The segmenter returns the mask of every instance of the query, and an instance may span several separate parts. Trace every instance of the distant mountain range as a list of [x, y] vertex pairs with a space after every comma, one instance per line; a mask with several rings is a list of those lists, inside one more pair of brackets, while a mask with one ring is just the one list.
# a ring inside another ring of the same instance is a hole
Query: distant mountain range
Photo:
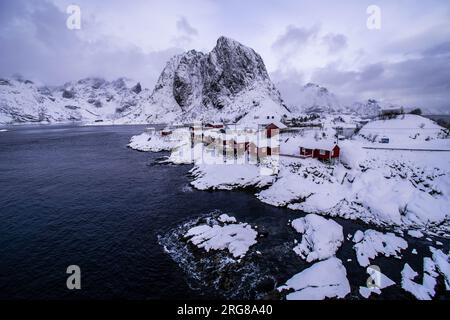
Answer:
[[98, 78], [87, 78], [74, 82], [70, 82], [58, 87], [39, 86], [28, 80], [20, 79], [0, 79], [0, 123], [45, 123], [79, 121], [93, 122], [99, 120], [114, 120], [129, 116], [151, 93], [147, 90], [142, 90], [139, 83], [123, 78], [111, 82]]
[[58, 86], [39, 86], [28, 80], [20, 78], [0, 79], [0, 124], [17, 123], [46, 123], [78, 121], [89, 122], [132, 123], [147, 123], [182, 122], [198, 120], [239, 122], [253, 122], [266, 116], [295, 116], [306, 113], [327, 113], [350, 112], [363, 116], [377, 115], [381, 107], [380, 103], [373, 99], [343, 107], [337, 97], [326, 88], [316, 84], [309, 83], [299, 89], [294, 98], [288, 105], [284, 103], [280, 93], [270, 78], [261, 56], [252, 49], [226, 37], [220, 37], [212, 51], [206, 54], [194, 50], [175, 56], [168, 61], [152, 91], [142, 88], [138, 82], [125, 78], [109, 81], [99, 78], [88, 78]]

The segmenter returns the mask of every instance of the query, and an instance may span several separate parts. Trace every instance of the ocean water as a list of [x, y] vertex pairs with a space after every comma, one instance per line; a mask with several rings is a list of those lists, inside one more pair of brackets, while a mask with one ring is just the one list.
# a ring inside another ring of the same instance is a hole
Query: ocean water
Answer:
[[[200, 299], [223, 298], [258, 298], [273, 297], [273, 289], [309, 265], [293, 253], [294, 239], [300, 238], [288, 225], [289, 221], [305, 214], [285, 209], [268, 206], [258, 201], [251, 190], [206, 192], [195, 190], [189, 186], [189, 166], [161, 165], [156, 162], [168, 153], [142, 153], [126, 148], [130, 137], [143, 131], [144, 126], [89, 127], [67, 126], [27, 126], [9, 128], [8, 132], [0, 132], [0, 299]], [[267, 234], [250, 251], [248, 256], [240, 265], [227, 265], [223, 253], [202, 254], [198, 252], [192, 253], [188, 245], [179, 241], [180, 230], [200, 217], [215, 215], [219, 213], [234, 215], [238, 220], [256, 225]], [[336, 256], [344, 262], [352, 288], [352, 294], [347, 298], [357, 298], [358, 285], [364, 285], [368, 275], [357, 263], [351, 241], [346, 241]], [[428, 254], [427, 241], [407, 238], [410, 245], [404, 256], [410, 265], [422, 273], [422, 253]], [[405, 261], [381, 257], [375, 261], [386, 275], [400, 285], [400, 273]], [[66, 267], [77, 264], [81, 269], [81, 290], [68, 290], [66, 286]], [[336, 219], [344, 228], [345, 235], [369, 227], [361, 223]], [[411, 298], [398, 286], [384, 290], [382, 298]], [[419, 250], [419, 257], [410, 253], [412, 248]]]

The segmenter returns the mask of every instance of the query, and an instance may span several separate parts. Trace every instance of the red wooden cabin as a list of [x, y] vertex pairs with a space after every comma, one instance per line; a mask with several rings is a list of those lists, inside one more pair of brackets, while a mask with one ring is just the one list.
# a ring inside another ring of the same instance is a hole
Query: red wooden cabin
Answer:
[[338, 145], [333, 143], [325, 142], [318, 141], [317, 143], [306, 144], [300, 147], [300, 154], [301, 156], [314, 158], [322, 160], [329, 160], [339, 158], [340, 154], [340, 149]]

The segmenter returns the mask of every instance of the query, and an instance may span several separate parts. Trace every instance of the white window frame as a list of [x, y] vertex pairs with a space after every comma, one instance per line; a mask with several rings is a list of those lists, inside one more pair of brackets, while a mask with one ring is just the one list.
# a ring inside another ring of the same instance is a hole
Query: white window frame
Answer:
[[319, 152], [320, 155], [326, 155], [326, 150], [320, 149]]

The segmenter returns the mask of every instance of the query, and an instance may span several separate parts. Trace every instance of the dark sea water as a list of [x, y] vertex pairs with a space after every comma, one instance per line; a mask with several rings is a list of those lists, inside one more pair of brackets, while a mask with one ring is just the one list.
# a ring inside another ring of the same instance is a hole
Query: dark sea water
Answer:
[[[260, 298], [271, 295], [271, 290], [308, 266], [292, 252], [293, 240], [298, 237], [288, 225], [289, 220], [304, 215], [287, 209], [271, 207], [258, 201], [250, 191], [214, 192], [196, 191], [189, 187], [189, 166], [157, 165], [155, 161], [165, 153], [139, 153], [126, 147], [130, 137], [143, 131], [143, 126], [99, 127], [11, 127], [8, 132], [0, 132], [0, 299], [78, 299], [82, 298], [107, 299], [115, 298], [132, 299]], [[201, 263], [196, 265], [195, 257], [186, 255], [186, 248], [176, 241], [177, 228], [200, 217], [222, 212], [234, 215], [238, 220], [256, 225], [268, 233], [250, 250], [247, 260], [234, 270], [227, 269], [225, 274], [216, 275], [212, 269], [219, 259], [213, 256], [203, 257]], [[337, 255], [345, 265], [352, 288], [351, 298], [357, 298], [358, 285], [364, 285], [367, 278], [364, 269], [357, 264], [351, 241], [346, 241]], [[422, 275], [422, 257], [429, 254], [427, 241], [406, 238], [410, 245], [403, 257]], [[404, 261], [381, 257], [374, 261], [382, 267], [382, 272], [399, 284]], [[74, 264], [80, 266], [82, 290], [69, 291], [66, 287], [66, 267]], [[368, 227], [361, 223], [336, 219], [344, 228], [345, 235]], [[384, 290], [383, 298], [411, 298], [397, 286]], [[419, 256], [410, 254], [411, 248], [417, 248]]]

